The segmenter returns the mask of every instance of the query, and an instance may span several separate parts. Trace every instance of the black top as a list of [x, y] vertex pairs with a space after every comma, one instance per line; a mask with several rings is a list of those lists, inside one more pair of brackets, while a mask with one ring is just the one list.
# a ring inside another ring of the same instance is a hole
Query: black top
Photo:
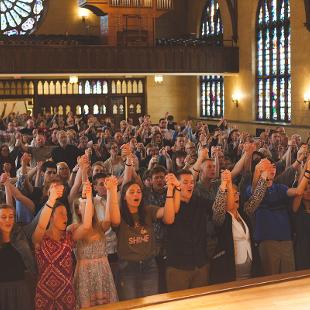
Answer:
[[25, 267], [23, 260], [21, 256], [18, 252], [11, 244], [12, 243], [5, 243], [0, 246], [0, 282], [8, 282], [19, 281], [24, 279], [24, 275]]
[[80, 154], [79, 150], [76, 146], [72, 145], [68, 145], [64, 148], [63, 148], [59, 146], [55, 148], [52, 152], [52, 158], [55, 163], [64, 162], [66, 162], [71, 170], [72, 170], [77, 163], [77, 158]]
[[207, 263], [207, 250], [206, 246], [207, 242], [207, 215], [212, 213], [212, 202], [204, 199], [194, 194], [188, 203], [182, 202], [181, 203], [179, 212], [176, 214], [174, 223], [172, 225], [168, 225], [168, 250], [167, 248], [168, 265], [179, 269], [192, 270], [198, 267], [199, 268]]
[[[235, 255], [234, 242], [233, 238], [232, 225], [232, 217], [230, 213], [226, 213], [224, 223], [219, 227], [217, 227], [218, 235], [218, 243], [216, 248], [215, 253], [211, 261], [210, 265], [209, 284], [215, 284], [228, 282], [236, 280]], [[253, 239], [253, 231], [250, 219], [239, 209], [239, 214], [245, 222], [249, 229], [251, 241], [252, 259], [253, 257], [251, 273], [252, 277], [261, 276], [261, 269], [259, 256], [258, 249], [258, 244], [255, 243]]]

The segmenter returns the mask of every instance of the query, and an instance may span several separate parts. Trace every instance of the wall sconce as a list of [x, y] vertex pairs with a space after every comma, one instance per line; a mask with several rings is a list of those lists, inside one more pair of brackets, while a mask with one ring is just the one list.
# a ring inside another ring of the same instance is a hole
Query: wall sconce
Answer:
[[155, 75], [154, 80], [156, 84], [161, 84], [163, 81], [163, 76], [161, 75]]
[[78, 83], [78, 76], [70, 76], [69, 78], [69, 82], [70, 84], [74, 84]]
[[310, 92], [308, 92], [304, 94], [304, 103], [307, 104], [308, 104], [308, 108], [310, 111]]
[[239, 107], [239, 103], [241, 98], [241, 94], [238, 92], [234, 93], [233, 92], [232, 98], [233, 105], [234, 103], [237, 109]]
[[81, 18], [84, 24], [86, 21], [86, 19], [89, 15], [89, 10], [84, 8], [79, 8], [78, 13], [78, 14]]

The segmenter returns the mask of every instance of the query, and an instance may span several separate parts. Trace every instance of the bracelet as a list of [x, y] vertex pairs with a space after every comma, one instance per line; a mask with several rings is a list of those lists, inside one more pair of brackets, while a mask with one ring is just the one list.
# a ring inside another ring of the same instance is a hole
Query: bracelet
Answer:
[[310, 177], [305, 175], [304, 173], [304, 177], [309, 180], [310, 180]]
[[300, 164], [302, 164], [302, 161], [299, 161], [297, 158], [296, 161]]
[[166, 196], [166, 199], [170, 198], [174, 198], [174, 196]]
[[195, 169], [194, 167], [192, 168], [194, 172], [195, 171], [197, 173], [201, 172], [200, 171]]
[[45, 206], [46, 206], [51, 209], [53, 210], [53, 207], [46, 203], [45, 202]]

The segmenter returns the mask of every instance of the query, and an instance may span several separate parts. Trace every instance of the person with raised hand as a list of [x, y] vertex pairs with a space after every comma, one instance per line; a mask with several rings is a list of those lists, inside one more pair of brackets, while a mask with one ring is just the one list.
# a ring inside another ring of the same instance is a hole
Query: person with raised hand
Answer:
[[303, 170], [299, 183], [301, 187], [301, 191], [300, 195], [296, 196], [293, 201], [292, 205], [294, 214], [293, 217], [295, 229], [295, 256], [296, 270], [310, 269], [310, 155], [308, 155], [308, 160]]
[[198, 196], [194, 191], [195, 183], [193, 174], [188, 170], [182, 170], [176, 173], [180, 186], [177, 191], [180, 196], [180, 207], [175, 209], [175, 217], [173, 223], [167, 227], [167, 264], [168, 268], [166, 273], [167, 287], [168, 292], [199, 287], [207, 285], [208, 281], [208, 255], [209, 247], [207, 250], [207, 230], [209, 226], [207, 219], [211, 216], [212, 210], [212, 204], [210, 200], [206, 200], [202, 197]]
[[107, 192], [107, 206], [104, 220], [99, 221], [95, 210], [93, 206], [92, 193], [92, 187], [89, 181], [83, 183], [82, 198], [76, 206], [75, 210], [77, 223], [71, 225], [69, 229], [73, 234], [73, 238], [77, 243], [77, 249], [76, 253], [77, 259], [77, 264], [75, 272], [74, 282], [77, 302], [77, 309], [115, 302], [118, 300], [112, 273], [109, 264], [106, 252], [106, 243], [105, 232], [109, 229], [111, 224], [115, 225], [119, 224], [120, 215], [119, 214], [119, 208], [117, 202], [117, 177], [105, 178], [105, 185]]
[[173, 223], [178, 206], [177, 200], [179, 196], [175, 196], [174, 190], [178, 187], [179, 183], [174, 176], [168, 175], [166, 179], [167, 185], [167, 194], [164, 207], [160, 207], [153, 205], [146, 205], [144, 202], [142, 188], [138, 183], [132, 181], [124, 185], [121, 192], [120, 205], [121, 218], [119, 227], [117, 232], [118, 242], [118, 250], [120, 274], [120, 299], [122, 300], [148, 296], [153, 295], [158, 293], [158, 272], [155, 260], [156, 250], [153, 222], [159, 219], [163, 219], [164, 223], [169, 224]]
[[44, 206], [40, 215], [38, 223], [32, 236], [32, 240], [35, 248], [35, 253], [38, 266], [38, 271], [39, 275], [36, 289], [35, 302], [36, 309], [48, 310], [61, 309], [75, 309], [76, 304], [73, 283], [74, 266], [73, 255], [74, 241], [71, 231], [66, 231], [68, 219], [66, 207], [58, 199], [63, 196], [64, 186], [53, 183], [50, 187], [48, 199]]
[[[0, 204], [0, 309], [10, 310], [21, 309], [29, 310], [33, 309], [33, 297], [29, 286], [30, 282], [27, 281], [28, 275], [30, 275], [31, 279], [35, 279], [36, 271], [34, 257], [26, 236], [21, 226], [17, 225], [14, 220], [15, 216], [15, 211], [13, 205], [4, 204]], [[2, 173], [1, 179], [3, 179], [3, 175]]]
[[[112, 175], [117, 175], [115, 176], [120, 177], [122, 174], [124, 170], [124, 163], [122, 158], [123, 157], [119, 155], [119, 147], [116, 143], [112, 143], [110, 148], [109, 150], [110, 156], [104, 163], [104, 168], [106, 171], [107, 172]], [[121, 150], [123, 153], [123, 147], [122, 145], [122, 150]]]
[[213, 210], [213, 220], [216, 226], [218, 235], [218, 245], [211, 261], [210, 272], [210, 284], [247, 279], [258, 274], [258, 254], [254, 244], [251, 224], [249, 219], [239, 207], [239, 193], [237, 187], [232, 182], [231, 172], [226, 170], [221, 173], [221, 184], [212, 208]]
[[264, 275], [270, 275], [282, 273], [291, 272], [295, 270], [295, 264], [292, 237], [292, 230], [289, 212], [291, 207], [288, 198], [298, 196], [302, 192], [301, 188], [301, 184], [296, 188], [290, 188], [283, 184], [274, 183], [276, 172], [276, 167], [269, 159], [264, 159], [256, 166], [254, 175], [253, 186], [249, 186], [246, 192], [248, 199], [244, 206], [245, 213], [255, 219], [254, 240], [259, 243], [259, 251]]

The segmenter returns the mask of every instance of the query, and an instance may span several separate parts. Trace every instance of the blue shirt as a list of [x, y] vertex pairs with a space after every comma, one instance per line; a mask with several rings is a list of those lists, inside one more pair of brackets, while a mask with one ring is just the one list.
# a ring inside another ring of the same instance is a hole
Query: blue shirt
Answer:
[[[271, 240], [283, 241], [284, 240], [291, 240], [291, 227], [288, 209], [289, 203], [290, 202], [287, 195], [288, 188], [286, 185], [273, 183], [273, 184], [269, 189], [268, 187], [263, 199], [259, 206], [255, 212], [255, 223], [254, 238], [256, 241]], [[252, 186], [248, 186], [246, 192], [248, 200], [252, 194]]]

